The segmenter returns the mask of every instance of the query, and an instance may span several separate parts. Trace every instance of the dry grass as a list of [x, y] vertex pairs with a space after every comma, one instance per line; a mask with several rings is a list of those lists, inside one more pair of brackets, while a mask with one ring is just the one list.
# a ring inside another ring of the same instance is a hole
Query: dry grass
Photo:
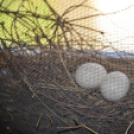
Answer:
[[[101, 59], [103, 58], [93, 56], [87, 57], [84, 51], [82, 56], [75, 55], [77, 56], [68, 57], [66, 53], [70, 51], [70, 53], [74, 53], [72, 50], [64, 51], [60, 48], [51, 50], [51, 49], [44, 48], [42, 53], [38, 54], [35, 56], [22, 56], [24, 55], [14, 56], [10, 55], [10, 53], [5, 53], [4, 56], [7, 57], [7, 74], [8, 75], [4, 76], [7, 80], [3, 82], [1, 86], [1, 90], [6, 90], [5, 95], [10, 92], [14, 97], [18, 97], [16, 93], [22, 91], [23, 85], [26, 85], [31, 92], [32, 93], [31, 97], [32, 99], [36, 98], [44, 107], [46, 109], [54, 116], [59, 119], [56, 119], [64, 122], [69, 123], [68, 120], [65, 121], [63, 116], [66, 112], [66, 116], [69, 116], [69, 120], [74, 120], [73, 117], [77, 115], [77, 124], [82, 125], [84, 121], [84, 127], [88, 126], [95, 130], [93, 133], [103, 133], [108, 132], [112, 134], [112, 132], [119, 134], [124, 132], [128, 125], [133, 119], [133, 103], [134, 103], [133, 99], [134, 91], [133, 93], [132, 81], [131, 82], [131, 88], [127, 96], [118, 102], [108, 102], [104, 100], [100, 93], [99, 89], [93, 89], [89, 90], [81, 89], [75, 82], [74, 76], [76, 68], [82, 64], [88, 62], [94, 62], [98, 63], [102, 65], [106, 68], [108, 72], [114, 71], [116, 70], [124, 72], [128, 75], [129, 79], [133, 80], [132, 69], [134, 67], [133, 63], [133, 59], [127, 59], [113, 58]], [[52, 109], [50, 105], [46, 104], [41, 97], [42, 95], [46, 100], [54, 103], [56, 109]], [[43, 55], [46, 51], [49, 55]], [[25, 97], [27, 97], [27, 93], [25, 93]], [[20, 99], [23, 95], [19, 95]], [[43, 112], [43, 113], [47, 115], [47, 112]], [[4, 78], [1, 75], [1, 79]], [[10, 89], [14, 89], [13, 91]], [[43, 116], [42, 114], [39, 116]]]

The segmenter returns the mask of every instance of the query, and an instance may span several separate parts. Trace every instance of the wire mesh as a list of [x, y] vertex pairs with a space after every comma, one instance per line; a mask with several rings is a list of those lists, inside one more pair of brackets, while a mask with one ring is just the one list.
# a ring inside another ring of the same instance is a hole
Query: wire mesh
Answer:
[[[0, 54], [0, 103], [1, 108], [0, 113], [8, 128], [7, 131], [11, 130], [15, 133], [23, 133], [27, 134], [32, 133], [46, 134], [57, 133], [65, 134], [69, 133], [76, 134], [84, 133], [105, 134], [119, 134], [121, 133], [130, 134], [134, 132], [133, 123], [133, 93], [134, 95], [133, 86], [133, 53], [129, 53], [118, 49], [119, 47], [113, 45], [112, 39], [116, 37], [109, 34], [109, 32], [101, 24], [104, 17], [129, 10], [133, 6], [132, 3], [122, 10], [106, 13], [101, 12], [98, 8], [97, 1], [87, 0], [63, 1], [47, 1], [47, 0], [35, 2], [34, 0], [11, 1], [0, 0], [0, 6], [1, 18], [0, 24], [1, 28], [0, 41], [1, 41]], [[128, 77], [131, 83], [130, 89], [128, 93], [124, 98], [117, 102], [109, 102], [102, 97], [99, 88], [89, 89], [89, 90], [81, 88], [75, 81], [75, 73], [77, 68], [81, 65], [90, 62], [97, 63], [105, 67], [108, 73], [115, 71], [120, 71], [125, 73]], [[118, 37], [114, 44], [119, 43]], [[115, 28], [112, 24], [111, 28]], [[7, 24], [6, 18], [9, 22]], [[19, 7], [15, 6], [16, 3]]]

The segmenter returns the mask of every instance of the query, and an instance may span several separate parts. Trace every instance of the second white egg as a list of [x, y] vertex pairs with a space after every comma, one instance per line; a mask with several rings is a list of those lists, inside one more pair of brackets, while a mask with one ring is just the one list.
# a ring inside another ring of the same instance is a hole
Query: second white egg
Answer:
[[127, 75], [122, 72], [118, 71], [114, 71], [116, 72], [112, 72], [107, 75], [101, 84], [101, 86], [100, 87], [102, 96], [109, 101], [117, 101], [121, 99], [125, 96], [126, 96], [129, 89], [130, 83], [128, 78]]

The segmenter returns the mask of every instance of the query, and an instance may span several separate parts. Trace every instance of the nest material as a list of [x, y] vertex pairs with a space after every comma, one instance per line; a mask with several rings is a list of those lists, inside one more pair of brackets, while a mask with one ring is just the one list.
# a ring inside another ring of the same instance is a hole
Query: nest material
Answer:
[[[16, 128], [20, 131], [27, 133], [29, 132], [36, 133], [36, 129], [38, 128], [38, 133], [42, 133], [44, 130], [48, 133], [56, 133], [56, 131], [63, 133], [68, 133], [72, 130], [72, 133], [81, 133], [82, 131], [86, 133], [94, 133], [105, 134], [103, 133], [115, 134], [124, 133], [130, 123], [133, 119], [133, 112], [134, 104], [133, 97], [134, 93], [132, 89], [133, 88], [132, 84], [127, 96], [118, 102], [106, 102], [100, 94], [100, 89], [93, 89], [89, 90], [81, 89], [75, 82], [74, 76], [76, 68], [82, 64], [88, 62], [95, 62], [100, 64], [104, 66], [107, 70], [109, 72], [116, 70], [122, 71], [126, 72], [131, 67], [133, 68], [132, 60], [127, 60], [128, 64], [126, 64], [126, 59], [120, 60], [122, 59], [112, 58], [103, 59], [98, 57], [92, 56], [85, 56], [88, 54], [86, 52], [82, 52], [84, 56], [75, 55], [77, 56], [68, 57], [67, 53], [69, 51], [57, 50], [53, 51], [45, 49], [42, 53], [38, 54], [35, 56], [28, 56], [22, 55], [14, 56], [10, 53], [6, 53], [4, 54], [7, 59], [7, 73], [0, 76], [1, 82], [1, 104], [3, 108], [1, 111], [2, 113], [4, 109], [9, 122], [11, 118], [11, 125], [13, 130], [14, 126]], [[128, 71], [127, 74], [130, 78], [132, 72]], [[134, 131], [132, 127], [129, 132], [130, 134]], [[46, 52], [49, 55], [41, 55]], [[71, 51], [69, 52], [73, 54], [75, 52]], [[43, 121], [45, 124], [44, 126]]]

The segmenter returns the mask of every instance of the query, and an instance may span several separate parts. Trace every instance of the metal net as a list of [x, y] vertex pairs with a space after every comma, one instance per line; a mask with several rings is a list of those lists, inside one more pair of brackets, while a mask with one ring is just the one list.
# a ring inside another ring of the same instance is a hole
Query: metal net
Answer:
[[[134, 120], [133, 111], [134, 107], [133, 94], [134, 96], [133, 85], [133, 55], [133, 49], [132, 45], [133, 33], [129, 30], [124, 29], [113, 21], [110, 17], [117, 18], [119, 14], [128, 12], [133, 9], [133, 4], [131, 3], [118, 10], [105, 13], [100, 10], [99, 11], [100, 5], [104, 5], [104, 3], [99, 5], [97, 0], [85, 0], [63, 1], [45, 0], [24, 0], [20, 1], [16, 0], [0, 0], [0, 7], [0, 61], [0, 122], [2, 127], [0, 129], [1, 132], [18, 134], [27, 134], [31, 133], [36, 134], [54, 134], [58, 133], [63, 134], [92, 134], [119, 134], [123, 133], [128, 134], [132, 134], [134, 130], [133, 125]], [[76, 68], [85, 63], [97, 63], [101, 65], [106, 69], [108, 73], [115, 71], [120, 71], [126, 74], [130, 81], [130, 89], [126, 96], [117, 102], [108, 101], [102, 97], [99, 87], [91, 89], [86, 89], [82, 88], [76, 83], [75, 78]]]

